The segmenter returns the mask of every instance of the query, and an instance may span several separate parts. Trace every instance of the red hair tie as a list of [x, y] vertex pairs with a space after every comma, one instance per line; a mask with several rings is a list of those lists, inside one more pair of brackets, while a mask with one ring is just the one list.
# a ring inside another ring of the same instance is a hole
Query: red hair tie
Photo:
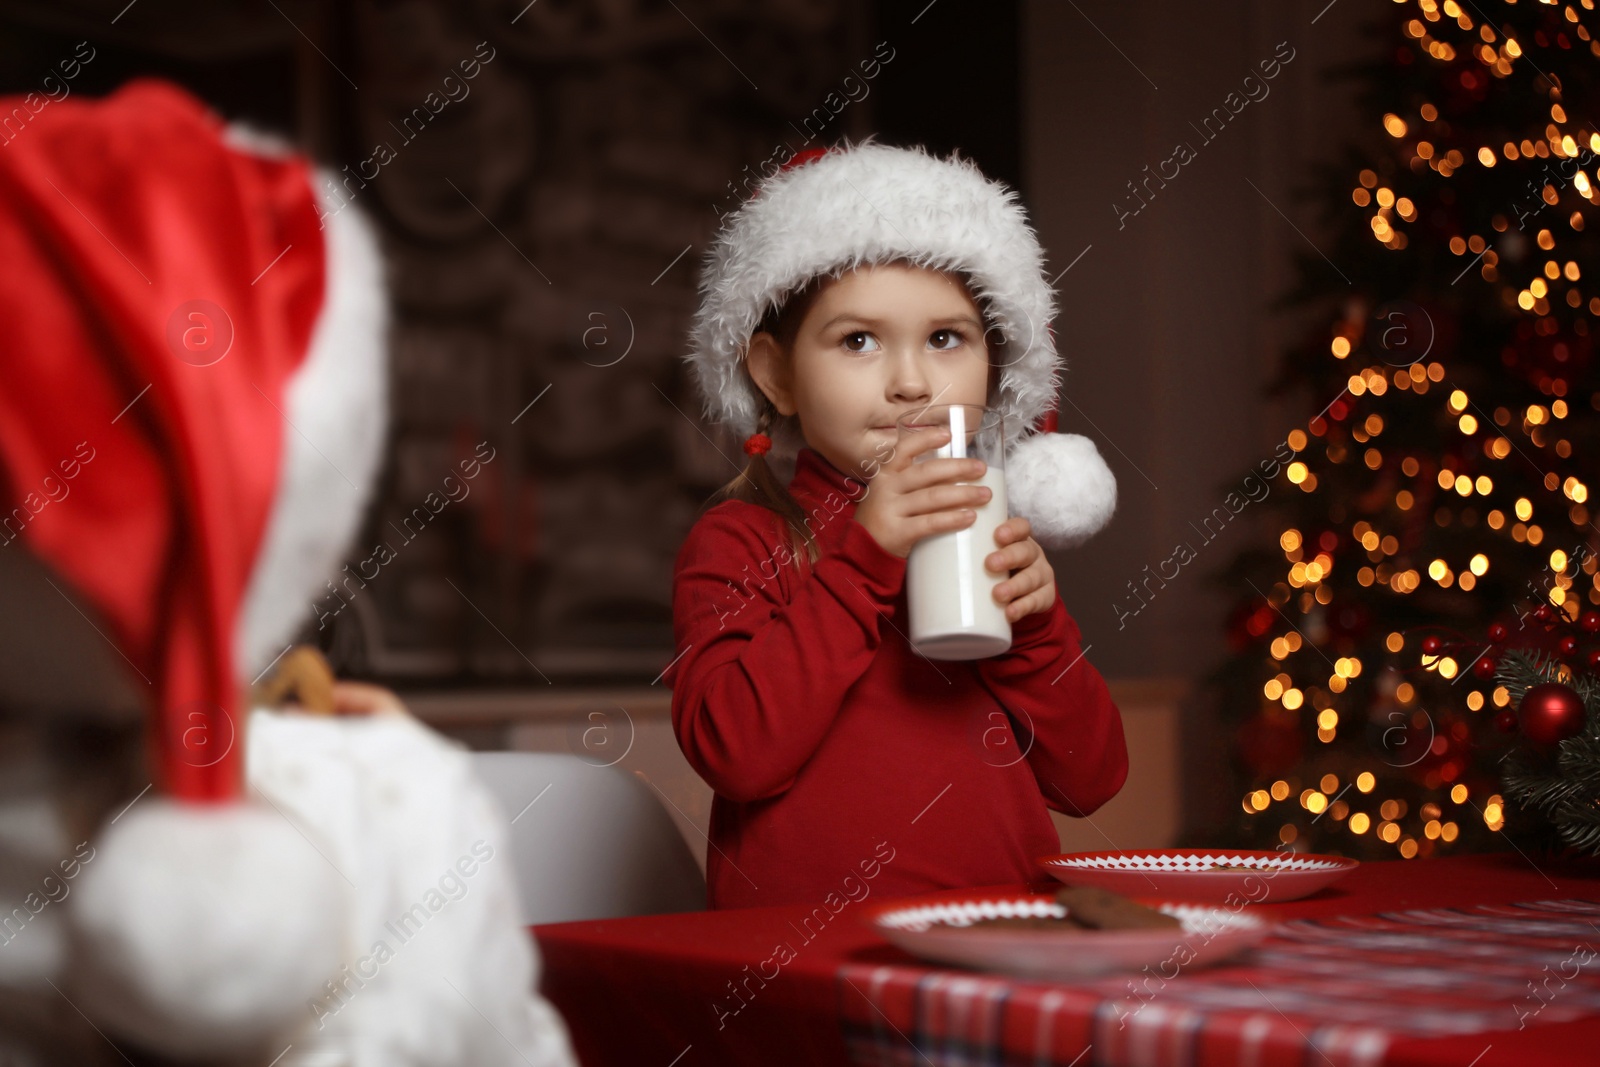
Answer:
[[762, 455], [770, 450], [772, 443], [768, 435], [759, 432], [751, 435], [744, 443], [743, 448], [746, 454], [751, 456]]

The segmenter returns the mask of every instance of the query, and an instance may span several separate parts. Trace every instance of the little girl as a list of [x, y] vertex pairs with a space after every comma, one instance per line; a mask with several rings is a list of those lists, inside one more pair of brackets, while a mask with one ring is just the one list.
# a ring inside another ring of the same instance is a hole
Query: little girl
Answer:
[[[1058, 358], [1047, 326], [1055, 310], [1038, 243], [1012, 193], [964, 160], [876, 144], [804, 152], [771, 178], [725, 223], [705, 268], [690, 360], [711, 416], [744, 437], [748, 463], [692, 528], [676, 562], [673, 601], [678, 657], [669, 669], [675, 734], [689, 762], [714, 790], [707, 870], [711, 908], [802, 903], [837, 911], [866, 896], [1029, 881], [1039, 876], [1035, 858], [1060, 851], [1049, 809], [1086, 817], [1118, 792], [1127, 774], [1121, 718], [1099, 673], [1087, 661], [1040, 544], [1066, 548], [1104, 524], [1114, 503], [1114, 481], [1091, 443], [1074, 435], [1038, 433], [1009, 446], [1006, 474], [1012, 511], [986, 560], [1014, 635], [1009, 651], [983, 660], [937, 662], [920, 656], [906, 640], [905, 560], [917, 540], [971, 524], [989, 490], [973, 484], [984, 468], [978, 459], [913, 459], [894, 431], [897, 418], [932, 404], [989, 404], [1026, 426], [1055, 408]], [[769, 431], [797, 446], [793, 479], [784, 487], [767, 463]]]

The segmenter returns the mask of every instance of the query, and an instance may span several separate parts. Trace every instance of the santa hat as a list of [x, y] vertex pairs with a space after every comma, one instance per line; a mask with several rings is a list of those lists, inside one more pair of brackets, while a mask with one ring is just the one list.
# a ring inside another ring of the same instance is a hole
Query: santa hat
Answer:
[[[333, 874], [287, 820], [244, 797], [245, 691], [287, 642], [352, 535], [374, 488], [386, 426], [381, 263], [374, 237], [355, 211], [324, 212], [306, 162], [227, 128], [195, 99], [166, 83], [142, 79], [99, 101], [59, 100], [0, 149], [0, 261], [8, 265], [8, 284], [0, 288], [0, 321], [6, 322], [6, 386], [0, 393], [0, 542], [19, 539], [93, 607], [148, 698], [154, 790], [107, 826], [74, 903], [86, 950], [73, 972], [75, 1004], [158, 1047], [193, 1051], [234, 1047], [297, 1018], [340, 958]], [[155, 914], [181, 917], [182, 929], [152, 932]], [[150, 956], [161, 953], [184, 959], [183, 968], [152, 968]]]
[[997, 395], [989, 401], [1007, 418], [1006, 492], [1012, 512], [1029, 518], [1034, 538], [1048, 548], [1066, 548], [1082, 542], [1105, 525], [1115, 507], [1116, 481], [1092, 442], [1084, 436], [1054, 433], [1060, 360], [1051, 326], [1056, 307], [1041, 248], [1014, 191], [986, 177], [970, 159], [938, 159], [921, 147], [891, 147], [867, 138], [858, 144], [801, 152], [760, 185], [755, 195], [728, 218], [705, 259], [688, 360], [703, 396], [706, 418], [726, 424], [741, 440], [754, 432], [764, 399], [743, 365], [747, 343], [764, 316], [812, 278], [899, 259], [933, 270], [965, 272], [1007, 342]]

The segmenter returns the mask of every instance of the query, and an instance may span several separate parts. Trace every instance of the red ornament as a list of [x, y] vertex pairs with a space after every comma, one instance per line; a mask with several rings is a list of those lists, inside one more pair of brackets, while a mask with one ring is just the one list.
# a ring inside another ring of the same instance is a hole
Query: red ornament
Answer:
[[1488, 680], [1494, 677], [1496, 667], [1495, 659], [1486, 655], [1479, 658], [1473, 666], [1474, 673], [1479, 679]]
[[1425, 654], [1430, 656], [1439, 654], [1443, 646], [1442, 640], [1438, 636], [1431, 635], [1424, 638], [1421, 643], [1421, 651]]
[[765, 454], [770, 450], [772, 443], [768, 435], [761, 433], [754, 433], [746, 440], [743, 447], [746, 454], [753, 456]]
[[1600, 671], [1600, 647], [1588, 653], [1587, 662], [1591, 671]]
[[1573, 689], [1561, 683], [1543, 683], [1529, 688], [1519, 705], [1518, 723], [1523, 733], [1531, 740], [1539, 744], [1552, 745], [1579, 732], [1584, 727], [1586, 712], [1582, 700]]
[[1576, 638], [1570, 635], [1562, 637], [1558, 644], [1558, 649], [1561, 655], [1567, 657], [1573, 656], [1577, 652], [1578, 646], [1578, 642]]
[[1517, 728], [1517, 716], [1511, 710], [1507, 709], [1502, 711], [1496, 716], [1495, 721], [1496, 728], [1506, 734], [1514, 733]]
[[1600, 633], [1600, 612], [1594, 611], [1587, 611], [1581, 616], [1580, 623], [1583, 630], [1591, 634]]
[[1505, 641], [1509, 635], [1509, 630], [1503, 623], [1493, 623], [1488, 630], [1488, 636], [1491, 642], [1498, 644]]
[[1542, 623], [1548, 623], [1551, 621], [1553, 614], [1552, 610], [1548, 604], [1542, 604], [1534, 611], [1534, 616], [1536, 620]]

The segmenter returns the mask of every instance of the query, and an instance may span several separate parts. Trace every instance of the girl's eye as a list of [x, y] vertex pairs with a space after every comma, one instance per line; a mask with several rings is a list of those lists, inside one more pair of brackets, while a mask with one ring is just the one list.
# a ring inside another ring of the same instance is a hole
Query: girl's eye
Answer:
[[847, 335], [843, 339], [843, 343], [846, 349], [853, 352], [866, 352], [876, 350], [876, 341], [871, 334], [864, 331], [858, 331]]
[[957, 331], [949, 329], [945, 329], [933, 332], [929, 339], [931, 346], [939, 350], [950, 350], [960, 346], [964, 340], [963, 335]]

